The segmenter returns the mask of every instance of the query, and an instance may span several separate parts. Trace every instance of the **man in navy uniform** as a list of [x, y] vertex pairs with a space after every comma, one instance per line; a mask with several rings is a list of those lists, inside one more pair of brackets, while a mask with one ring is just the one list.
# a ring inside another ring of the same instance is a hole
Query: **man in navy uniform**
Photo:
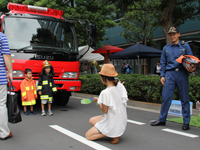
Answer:
[[177, 86], [180, 96], [182, 107], [183, 122], [183, 126], [182, 129], [185, 130], [189, 130], [190, 116], [189, 94], [188, 73], [186, 72], [192, 72], [195, 70], [196, 66], [193, 68], [190, 66], [186, 68], [184, 68], [182, 64], [177, 62], [176, 59], [180, 57], [182, 55], [193, 55], [193, 54], [189, 45], [189, 44], [182, 42], [179, 41], [180, 34], [178, 28], [177, 28], [173, 26], [169, 28], [168, 32], [169, 38], [170, 36], [171, 43], [166, 45], [163, 49], [160, 61], [161, 65], [160, 75], [161, 79], [161, 83], [164, 85], [162, 93], [162, 103], [159, 120], [152, 122], [151, 123], [152, 126], [156, 126], [165, 125], [168, 112], [173, 96], [176, 85]]

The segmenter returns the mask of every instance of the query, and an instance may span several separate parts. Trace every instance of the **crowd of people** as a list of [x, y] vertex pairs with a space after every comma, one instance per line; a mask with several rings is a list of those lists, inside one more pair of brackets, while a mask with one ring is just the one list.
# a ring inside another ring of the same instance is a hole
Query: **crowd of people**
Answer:
[[126, 64], [124, 63], [121, 69], [121, 74], [131, 74], [132, 72], [132, 65], [131, 67], [128, 63]]

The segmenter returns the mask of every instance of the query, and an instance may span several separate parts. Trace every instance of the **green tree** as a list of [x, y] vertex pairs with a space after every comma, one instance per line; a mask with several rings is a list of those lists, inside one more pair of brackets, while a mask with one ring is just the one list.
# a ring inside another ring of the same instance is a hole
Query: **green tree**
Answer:
[[112, 4], [117, 8], [112, 12], [112, 16], [110, 16], [113, 20], [120, 19], [118, 18], [123, 18], [125, 12], [127, 12], [127, 8], [131, 5], [132, 5], [134, 1], [132, 0], [97, 0], [98, 3]]
[[[92, 23], [96, 25], [97, 29], [97, 34], [96, 41], [100, 48], [100, 41], [105, 41], [104, 36], [106, 32], [106, 27], [112, 27], [116, 25], [116, 23], [112, 21], [110, 16], [115, 9], [115, 6], [112, 4], [108, 4], [104, 2], [101, 2], [97, 0], [76, 0], [75, 3], [75, 7], [70, 7], [66, 9], [66, 17], [70, 19], [70, 18], [87, 19]], [[86, 31], [79, 25], [77, 24], [76, 28], [76, 32], [78, 33], [79, 44], [82, 45], [84, 45], [88, 43], [88, 39], [85, 35]]]
[[[120, 22], [119, 25], [123, 27], [121, 28], [124, 28], [124, 32], [122, 32], [123, 37], [129, 42], [131, 43], [142, 42], [143, 45], [146, 45], [149, 41], [152, 46], [153, 42], [152, 40], [153, 38], [153, 33], [156, 29], [158, 27], [156, 23], [155, 25], [155, 19], [157, 14], [153, 12], [145, 11], [127, 11], [129, 12], [125, 13], [123, 18]], [[144, 9], [149, 5], [147, 3], [142, 6], [143, 10]], [[140, 5], [136, 3], [135, 5]]]
[[[166, 38], [166, 43], [170, 43], [169, 35], [168, 37], [167, 35], [167, 31], [170, 26], [178, 26], [182, 24], [187, 20], [190, 19], [190, 20], [195, 19], [199, 16], [197, 15], [200, 14], [200, 0], [141, 0], [138, 2], [134, 1], [133, 0], [133, 4], [129, 9], [129, 11], [142, 11], [140, 10], [147, 11], [156, 12], [159, 16], [158, 18], [154, 18], [157, 20], [157, 24], [163, 27], [163, 32]], [[143, 7], [144, 3], [145, 4], [148, 3], [148, 7], [144, 8]], [[138, 4], [139, 3], [139, 5], [135, 5]]]

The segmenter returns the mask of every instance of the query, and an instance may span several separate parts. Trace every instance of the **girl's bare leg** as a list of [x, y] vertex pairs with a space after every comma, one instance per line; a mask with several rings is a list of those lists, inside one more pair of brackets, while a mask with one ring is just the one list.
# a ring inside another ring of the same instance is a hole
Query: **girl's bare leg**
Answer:
[[96, 140], [104, 137], [106, 136], [100, 133], [99, 132], [96, 127], [93, 127], [87, 131], [85, 135], [85, 137], [89, 140]]
[[98, 122], [102, 120], [103, 116], [104, 115], [100, 115], [98, 116], [97, 116], [90, 118], [89, 123], [93, 126]]

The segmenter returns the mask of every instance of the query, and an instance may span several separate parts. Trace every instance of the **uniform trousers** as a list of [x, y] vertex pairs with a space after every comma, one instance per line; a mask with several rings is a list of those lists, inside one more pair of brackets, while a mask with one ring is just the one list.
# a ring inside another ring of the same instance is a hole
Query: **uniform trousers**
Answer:
[[174, 70], [170, 71], [166, 71], [165, 78], [165, 84], [163, 88], [162, 95], [162, 104], [160, 114], [159, 121], [164, 122], [166, 122], [166, 120], [169, 108], [171, 104], [173, 96], [175, 89], [175, 87], [177, 87], [179, 92], [182, 108], [182, 111], [183, 121], [185, 124], [189, 124], [190, 120], [190, 112], [189, 97], [188, 72], [187, 74], [185, 70], [181, 70], [177, 71]]
[[8, 136], [10, 133], [10, 129], [8, 127], [8, 116], [6, 104], [7, 100], [7, 85], [0, 85], [0, 138], [4, 138]]

